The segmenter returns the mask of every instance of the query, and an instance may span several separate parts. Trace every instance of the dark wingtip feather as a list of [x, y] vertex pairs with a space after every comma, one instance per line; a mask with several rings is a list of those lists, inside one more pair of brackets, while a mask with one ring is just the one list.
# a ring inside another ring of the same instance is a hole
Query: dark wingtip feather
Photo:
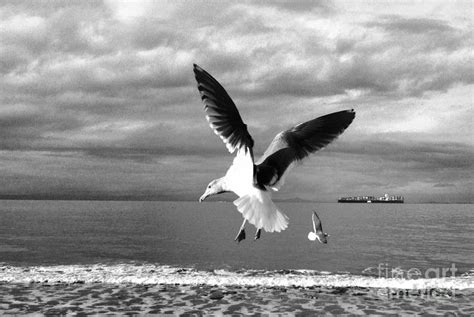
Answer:
[[204, 69], [198, 65], [194, 63], [193, 64], [193, 70], [196, 77], [196, 80], [198, 76], [202, 76], [206, 73]]
[[355, 110], [352, 108], [353, 109], [346, 110], [350, 115], [351, 113], [353, 120], [355, 118], [356, 114]]

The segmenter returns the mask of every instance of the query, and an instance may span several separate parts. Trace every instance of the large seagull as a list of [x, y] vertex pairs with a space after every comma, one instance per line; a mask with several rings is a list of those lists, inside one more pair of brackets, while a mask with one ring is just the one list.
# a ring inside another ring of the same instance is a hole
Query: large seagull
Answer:
[[199, 201], [201, 202], [209, 196], [226, 192], [233, 192], [239, 197], [233, 203], [242, 215], [244, 220], [235, 239], [238, 243], [245, 238], [245, 225], [247, 220], [257, 228], [255, 239], [260, 238], [261, 229], [270, 232], [279, 232], [286, 229], [288, 225], [288, 217], [278, 209], [271, 199], [271, 191], [277, 191], [283, 184], [288, 171], [299, 161], [327, 145], [340, 135], [350, 124], [356, 115], [353, 109], [336, 112], [307, 121], [277, 134], [260, 159], [254, 163], [253, 148], [254, 142], [234, 103], [228, 94], [218, 81], [198, 65], [194, 64], [194, 73], [209, 124], [215, 133], [222, 139], [230, 153], [237, 152], [232, 164], [223, 177], [211, 181]]

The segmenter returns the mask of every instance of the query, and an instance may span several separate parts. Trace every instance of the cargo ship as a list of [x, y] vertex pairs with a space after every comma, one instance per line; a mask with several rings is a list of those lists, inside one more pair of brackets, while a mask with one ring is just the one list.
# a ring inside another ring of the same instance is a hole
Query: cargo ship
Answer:
[[390, 196], [386, 193], [385, 195], [381, 197], [369, 196], [364, 196], [344, 197], [340, 197], [338, 200], [339, 203], [404, 203], [404, 197], [402, 196]]

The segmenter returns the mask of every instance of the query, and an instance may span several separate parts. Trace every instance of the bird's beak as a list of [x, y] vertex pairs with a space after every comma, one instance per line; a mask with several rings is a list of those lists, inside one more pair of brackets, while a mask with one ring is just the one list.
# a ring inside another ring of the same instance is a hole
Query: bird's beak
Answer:
[[206, 190], [204, 194], [199, 198], [199, 202], [202, 202], [203, 201], [210, 195], [209, 190]]

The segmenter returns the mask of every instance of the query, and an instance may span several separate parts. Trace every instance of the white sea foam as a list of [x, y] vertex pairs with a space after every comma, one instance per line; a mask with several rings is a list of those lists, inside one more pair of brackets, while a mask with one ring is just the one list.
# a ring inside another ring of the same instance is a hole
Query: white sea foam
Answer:
[[346, 274], [331, 274], [308, 270], [286, 270], [274, 271], [252, 270], [241, 270], [236, 272], [224, 270], [202, 271], [191, 268], [185, 268], [148, 264], [117, 264], [111, 265], [96, 264], [92, 265], [27, 266], [27, 267], [0, 265], [0, 282], [17, 283], [45, 282], [52, 283], [73, 283], [77, 282], [92, 283], [122, 284], [126, 283], [137, 284], [170, 284], [193, 285], [201, 284], [210, 285], [230, 285], [280, 287], [307, 287], [316, 286], [339, 287], [360, 287], [406, 289], [427, 289], [431, 288], [460, 289], [474, 288], [474, 274], [466, 274], [457, 277], [408, 279], [394, 278], [385, 278]]

